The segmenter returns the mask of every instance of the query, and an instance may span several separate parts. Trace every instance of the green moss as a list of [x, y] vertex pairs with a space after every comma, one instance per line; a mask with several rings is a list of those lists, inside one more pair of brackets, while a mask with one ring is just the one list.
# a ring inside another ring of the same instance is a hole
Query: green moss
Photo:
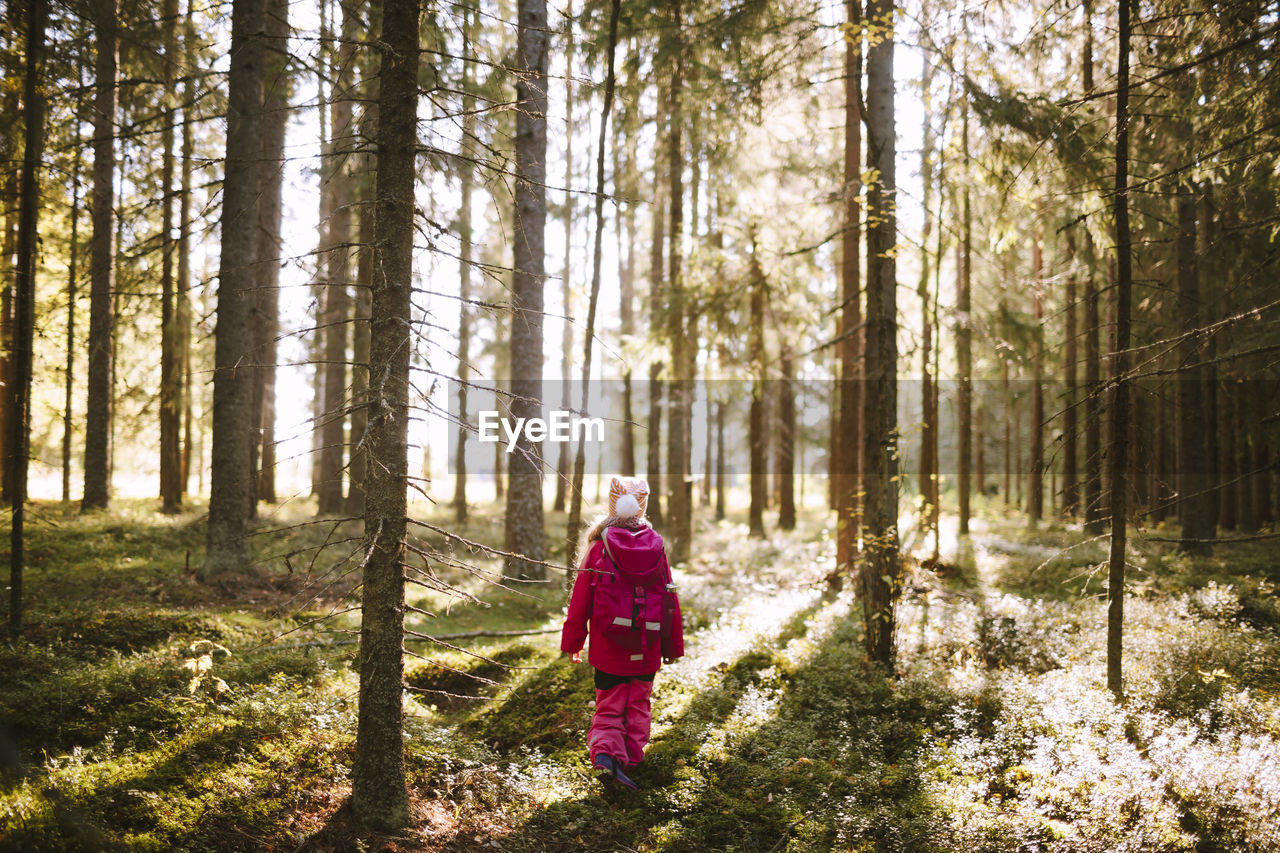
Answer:
[[463, 732], [480, 738], [503, 754], [521, 746], [536, 747], [557, 756], [572, 751], [581, 751], [590, 717], [590, 704], [594, 699], [594, 688], [590, 667], [558, 658], [543, 658], [539, 666], [521, 673], [510, 681], [498, 698], [475, 713], [462, 727]]
[[[1135, 687], [1122, 714], [1096, 681], [1103, 622], [1090, 567], [1105, 555], [1077, 531], [988, 518], [991, 532], [975, 536], [963, 576], [913, 584], [902, 604], [901, 677], [891, 679], [863, 659], [858, 608], [845, 599], [817, 599], [719, 660], [712, 637], [741, 609], [772, 607], [770, 588], [793, 592], [824, 577], [831, 533], [816, 515], [797, 530], [745, 548], [733, 523], [700, 527], [700, 545], [688, 567], [687, 646], [695, 660], [658, 676], [654, 735], [636, 793], [603, 792], [587, 766], [585, 735], [594, 696], [590, 669], [559, 656], [556, 633], [451, 640], [483, 658], [412, 636], [405, 680], [420, 691], [406, 705], [406, 762], [428, 846], [485, 846], [492, 839], [509, 851], [604, 849], [687, 851], [1046, 849], [1084, 834], [1101, 849], [1125, 833], [1142, 833], [1155, 849], [1190, 850], [1189, 832], [1203, 849], [1237, 849], [1257, 835], [1247, 811], [1233, 808], [1195, 774], [1170, 785], [1132, 743], [1152, 743], [1155, 725], [1212, 733], [1192, 743], [1230, 762], [1234, 743], [1279, 732], [1273, 567], [1267, 551], [1243, 546], [1230, 557], [1191, 558], [1137, 536], [1126, 662]], [[380, 844], [341, 815], [355, 735], [355, 644], [356, 613], [310, 625], [340, 604], [349, 585], [318, 601], [311, 585], [352, 546], [332, 546], [314, 560], [282, 556], [360, 533], [328, 522], [259, 538], [257, 574], [202, 586], [185, 571], [188, 550], [197, 561], [201, 530], [193, 515], [170, 520], [142, 501], [109, 513], [32, 528], [36, 554], [68, 563], [62, 574], [36, 569], [28, 635], [0, 651], [0, 766], [0, 849], [294, 849], [304, 841], [343, 850]], [[412, 616], [410, 629], [435, 634], [557, 628], [565, 598], [558, 582], [502, 590], [477, 574], [441, 564], [431, 568], [454, 592], [412, 588], [409, 600], [437, 617]], [[420, 540], [492, 574], [497, 560], [432, 533]], [[462, 535], [496, 545], [498, 508], [480, 508]], [[186, 664], [215, 644], [223, 647], [196, 681]], [[1072, 749], [1088, 749], [1087, 762], [1072, 764]], [[447, 526], [445, 507], [427, 516]]]

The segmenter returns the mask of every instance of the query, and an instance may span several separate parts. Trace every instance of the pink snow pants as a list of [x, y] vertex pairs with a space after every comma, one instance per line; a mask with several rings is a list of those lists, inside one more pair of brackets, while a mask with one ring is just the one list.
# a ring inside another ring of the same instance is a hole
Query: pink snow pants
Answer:
[[633, 679], [606, 690], [596, 689], [596, 705], [588, 736], [590, 760], [594, 763], [596, 756], [601, 753], [613, 756], [624, 766], [634, 766], [643, 760], [645, 748], [649, 740], [651, 723], [651, 700], [652, 682]]

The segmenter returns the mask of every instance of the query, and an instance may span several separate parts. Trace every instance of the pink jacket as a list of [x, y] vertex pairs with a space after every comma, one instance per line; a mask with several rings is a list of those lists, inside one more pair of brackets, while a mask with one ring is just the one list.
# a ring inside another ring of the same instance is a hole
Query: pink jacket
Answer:
[[[569, 655], [581, 650], [588, 635], [597, 572], [616, 573], [613, 565], [605, 554], [603, 541], [593, 542], [584, 560], [582, 568], [595, 571], [580, 571], [576, 577], [562, 634], [561, 650]], [[664, 550], [662, 537], [649, 526], [634, 529], [615, 527], [606, 528], [603, 535], [608, 538], [609, 548], [623, 575], [648, 573], [657, 561], [661, 561], [663, 574], [670, 579], [670, 570]], [[610, 674], [623, 676], [651, 674], [659, 670], [662, 660], [660, 644], [654, 643], [648, 648], [643, 659], [638, 661], [631, 660], [631, 653], [601, 633], [593, 633], [588, 654], [589, 665]], [[677, 601], [672, 634], [673, 659], [683, 656], [682, 619]]]

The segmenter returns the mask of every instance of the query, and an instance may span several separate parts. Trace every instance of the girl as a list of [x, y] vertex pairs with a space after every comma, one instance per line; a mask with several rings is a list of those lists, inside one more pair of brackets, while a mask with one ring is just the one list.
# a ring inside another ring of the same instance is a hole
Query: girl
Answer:
[[662, 538], [644, 519], [649, 489], [645, 480], [614, 477], [610, 486], [608, 512], [588, 530], [584, 545], [585, 556], [574, 584], [561, 639], [561, 650], [579, 663], [584, 642], [590, 634], [589, 663], [595, 670], [596, 705], [588, 737], [590, 760], [599, 778], [633, 790], [638, 788], [625, 771], [641, 762], [650, 735], [652, 682], [661, 664], [684, 656], [680, 612]]

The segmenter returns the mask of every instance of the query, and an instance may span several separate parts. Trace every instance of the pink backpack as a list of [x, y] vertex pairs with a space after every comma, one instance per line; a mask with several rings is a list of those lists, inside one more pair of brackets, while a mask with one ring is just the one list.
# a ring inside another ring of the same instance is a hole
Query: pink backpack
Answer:
[[[615, 571], [593, 574], [594, 593], [591, 619], [593, 629], [601, 631], [612, 641], [631, 653], [633, 659], [641, 659], [654, 642], [661, 643], [663, 656], [669, 656], [676, 605], [675, 586], [663, 551], [652, 568], [638, 576], [625, 577], [609, 547], [606, 536], [602, 536], [603, 550]], [[632, 578], [640, 583], [631, 583]]]

